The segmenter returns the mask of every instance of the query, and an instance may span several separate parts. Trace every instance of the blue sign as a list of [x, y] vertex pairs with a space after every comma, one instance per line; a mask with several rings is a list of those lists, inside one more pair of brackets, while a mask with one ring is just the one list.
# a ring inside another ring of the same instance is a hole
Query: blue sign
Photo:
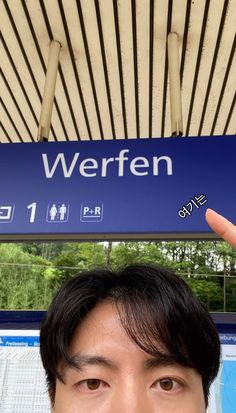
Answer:
[[[23, 335], [13, 336], [15, 335], [0, 335], [0, 347], [39, 347], [39, 336], [26, 336], [22, 334]], [[1, 334], [1, 330], [0, 333]]]
[[229, 334], [225, 333], [220, 335], [221, 345], [221, 364], [218, 375], [213, 384], [211, 388], [210, 394], [209, 413], [235, 413], [236, 393], [236, 334]]
[[210, 236], [211, 232], [205, 221], [204, 215], [207, 207], [215, 209], [236, 223], [236, 136], [214, 136], [212, 137], [170, 138], [110, 141], [41, 143], [33, 144], [12, 144], [0, 146], [0, 238], [5, 240], [23, 239], [26, 234], [33, 239], [48, 238], [85, 238], [160, 237], [191, 237]]

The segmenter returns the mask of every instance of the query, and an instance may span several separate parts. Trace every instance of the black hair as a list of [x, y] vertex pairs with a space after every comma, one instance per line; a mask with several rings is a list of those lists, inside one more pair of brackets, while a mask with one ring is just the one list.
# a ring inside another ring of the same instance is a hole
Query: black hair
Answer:
[[61, 360], [73, 367], [73, 361], [68, 352], [71, 343], [76, 329], [87, 314], [98, 304], [104, 301], [111, 301], [116, 304], [122, 326], [130, 338], [143, 350], [154, 357], [162, 355], [163, 350], [178, 364], [195, 369], [201, 375], [205, 400], [207, 406], [210, 385], [216, 376], [219, 368], [220, 356], [220, 342], [215, 326], [209, 314], [194, 296], [184, 280], [167, 270], [145, 265], [129, 266], [118, 272], [113, 272], [106, 270], [95, 270], [82, 273], [66, 282], [61, 288], [54, 299], [41, 326], [40, 341], [40, 349], [43, 365], [45, 369], [51, 402], [54, 403], [56, 387], [56, 379], [63, 381], [57, 366]]

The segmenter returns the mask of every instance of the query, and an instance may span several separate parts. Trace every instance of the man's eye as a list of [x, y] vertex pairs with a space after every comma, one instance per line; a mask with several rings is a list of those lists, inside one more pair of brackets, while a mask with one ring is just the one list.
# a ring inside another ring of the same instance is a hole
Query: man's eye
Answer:
[[107, 384], [103, 381], [99, 379], [88, 379], [80, 382], [75, 386], [78, 388], [79, 388], [84, 391], [95, 391], [102, 388], [107, 386]]
[[[156, 388], [157, 388], [166, 392], [177, 391], [181, 388], [181, 383], [174, 379], [170, 378], [167, 377], [159, 380], [155, 382], [153, 386]], [[183, 384], [182, 385], [183, 387]]]

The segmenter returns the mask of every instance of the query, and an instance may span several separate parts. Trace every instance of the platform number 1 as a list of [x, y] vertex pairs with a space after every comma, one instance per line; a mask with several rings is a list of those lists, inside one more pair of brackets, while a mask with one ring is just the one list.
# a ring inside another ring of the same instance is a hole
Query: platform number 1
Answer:
[[38, 203], [34, 202], [26, 207], [30, 210], [31, 210], [30, 217], [30, 223], [34, 223], [35, 221], [36, 210], [37, 204]]

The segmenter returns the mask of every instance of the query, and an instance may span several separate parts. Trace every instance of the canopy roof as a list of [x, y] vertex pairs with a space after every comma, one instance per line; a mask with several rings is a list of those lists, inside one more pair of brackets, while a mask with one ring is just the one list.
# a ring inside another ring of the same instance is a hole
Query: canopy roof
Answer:
[[184, 136], [236, 134], [236, 58], [235, 54], [236, 0], [113, 0], [2, 0], [0, 13], [2, 23], [0, 60], [2, 76], [0, 85], [1, 97], [0, 118], [1, 122], [0, 142], [36, 142], [50, 41], [55, 38], [62, 44], [53, 111], [50, 140], [89, 140], [159, 137], [171, 136], [168, 77], [167, 34], [172, 31], [179, 34], [179, 46], [184, 132]]

